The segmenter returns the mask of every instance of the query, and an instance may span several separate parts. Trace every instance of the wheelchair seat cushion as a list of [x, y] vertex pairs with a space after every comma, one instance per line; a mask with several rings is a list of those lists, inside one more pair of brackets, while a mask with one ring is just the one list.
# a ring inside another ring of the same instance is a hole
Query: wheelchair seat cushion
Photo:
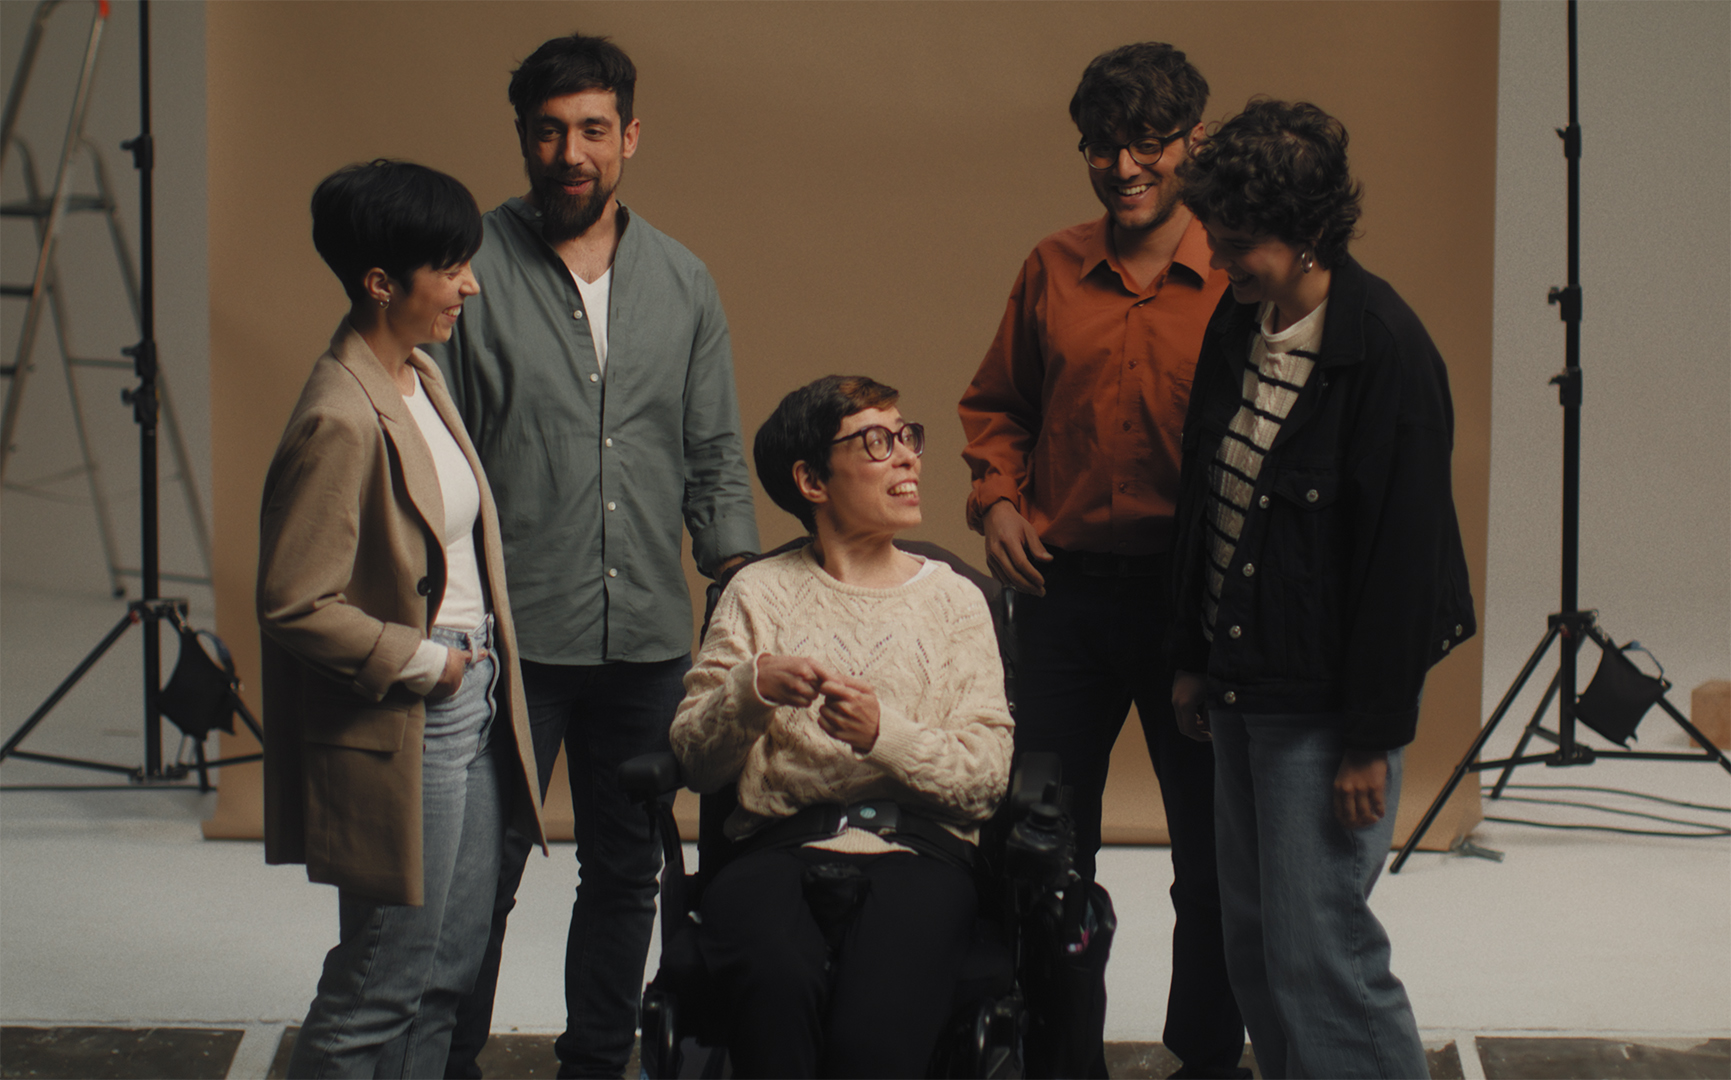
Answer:
[[1003, 928], [983, 918], [974, 923], [971, 941], [958, 976], [953, 995], [953, 1009], [959, 1009], [977, 1002], [997, 998], [1009, 993], [1015, 985], [1016, 977], [1013, 956], [1001, 937]]

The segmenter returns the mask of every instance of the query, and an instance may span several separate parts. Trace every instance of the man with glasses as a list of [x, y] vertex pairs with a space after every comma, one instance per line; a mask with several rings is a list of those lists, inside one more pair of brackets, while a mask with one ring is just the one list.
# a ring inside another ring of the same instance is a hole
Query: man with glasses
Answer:
[[1074, 797], [1078, 872], [1091, 880], [1100, 839], [1101, 800], [1113, 747], [1133, 701], [1160, 785], [1171, 839], [1176, 923], [1164, 1043], [1184, 1064], [1178, 1076], [1239, 1076], [1244, 1030], [1225, 972], [1214, 848], [1212, 748], [1178, 733], [1171, 706], [1172, 671], [1163, 644], [1171, 613], [1171, 555], [1182, 427], [1203, 332], [1228, 280], [1212, 269], [1204, 230], [1180, 201], [1176, 169], [1201, 137], [1208, 84], [1181, 52], [1164, 43], [1139, 43], [1106, 52], [1090, 62], [1069, 105], [1092, 189], [1107, 211], [1103, 218], [1060, 231], [1040, 242], [1023, 265], [995, 339], [960, 405], [973, 483], [967, 509], [969, 525], [984, 534], [988, 565], [997, 578], [1020, 591], [1015, 617], [1019, 656], [1015, 717], [1018, 751], [1058, 751]]
[[[555, 1044], [562, 1076], [621, 1076], [633, 1044], [645, 959], [653, 927], [660, 856], [645, 815], [620, 789], [616, 768], [634, 755], [668, 747], [668, 732], [690, 663], [692, 611], [681, 558], [682, 531], [689, 530], [697, 568], [711, 575], [759, 546], [752, 493], [744, 458], [727, 325], [714, 282], [699, 259], [619, 202], [616, 193], [624, 163], [638, 148], [640, 123], [632, 114], [635, 68], [624, 52], [604, 38], [574, 35], [545, 42], [513, 74], [508, 88], [530, 191], [485, 215], [485, 244], [471, 265], [483, 291], [470, 299], [448, 345], [434, 350], [491, 481], [499, 512], [528, 709], [543, 793], [561, 745], [567, 754], [580, 875], [565, 953], [566, 1028]], [[479, 1077], [475, 1059], [488, 1034], [504, 929], [530, 846], [526, 837], [507, 836], [486, 964], [459, 1012], [446, 1075]]]

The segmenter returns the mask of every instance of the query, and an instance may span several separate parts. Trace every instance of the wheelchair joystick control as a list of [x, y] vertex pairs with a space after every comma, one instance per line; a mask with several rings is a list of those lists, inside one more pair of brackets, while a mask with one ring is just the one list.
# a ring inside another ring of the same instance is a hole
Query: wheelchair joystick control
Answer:
[[1011, 873], [1018, 879], [1036, 883], [1051, 888], [1062, 888], [1068, 881], [1071, 870], [1070, 836], [1065, 816], [1059, 808], [1049, 803], [1037, 803], [1029, 808], [1024, 818], [1014, 826], [1006, 844]]

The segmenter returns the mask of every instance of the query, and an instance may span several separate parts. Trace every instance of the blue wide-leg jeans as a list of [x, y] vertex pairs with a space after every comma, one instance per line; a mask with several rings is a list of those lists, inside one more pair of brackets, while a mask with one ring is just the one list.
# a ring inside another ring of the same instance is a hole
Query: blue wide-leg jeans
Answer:
[[290, 1077], [442, 1077], [458, 1000], [472, 988], [487, 943], [504, 823], [500, 776], [490, 745], [496, 665], [489, 621], [471, 634], [435, 628], [432, 638], [449, 647], [488, 650], [488, 656], [470, 667], [455, 695], [427, 707], [422, 770], [424, 905], [385, 904], [346, 890], [339, 892], [340, 941], [327, 955], [316, 995], [297, 1038], [287, 1072]]
[[1385, 817], [1369, 827], [1350, 831], [1335, 819], [1332, 802], [1333, 782], [1345, 751], [1343, 719], [1332, 715], [1254, 715], [1210, 709], [1216, 768], [1216, 833], [1227, 968], [1263, 1077], [1427, 1077], [1426, 1060], [1406, 990], [1390, 969], [1390, 942], [1367, 902], [1391, 846], [1401, 781], [1401, 751], [1390, 751]]

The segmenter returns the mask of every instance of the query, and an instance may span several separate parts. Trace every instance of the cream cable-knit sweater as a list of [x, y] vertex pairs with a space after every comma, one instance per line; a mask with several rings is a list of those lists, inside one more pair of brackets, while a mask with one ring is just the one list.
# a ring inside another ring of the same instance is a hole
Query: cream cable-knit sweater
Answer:
[[[921, 809], [967, 840], [977, 838], [976, 823], [990, 816], [1007, 788], [1013, 729], [1004, 694], [1004, 677], [990, 614], [980, 590], [941, 563], [898, 587], [871, 590], [838, 582], [817, 565], [808, 547], [750, 565], [739, 572], [722, 596], [695, 665], [685, 678], [686, 694], [671, 728], [671, 742], [693, 790], [708, 793], [737, 780], [740, 809], [727, 822], [726, 833], [736, 838], [814, 803], [889, 798]], [[832, 670], [871, 684], [880, 706], [879, 737], [864, 755], [824, 732], [816, 718], [820, 702], [804, 709], [768, 704], [756, 692], [756, 659], [765, 654], [809, 657]], [[894, 850], [874, 835], [851, 830], [822, 847], [863, 852]]]

